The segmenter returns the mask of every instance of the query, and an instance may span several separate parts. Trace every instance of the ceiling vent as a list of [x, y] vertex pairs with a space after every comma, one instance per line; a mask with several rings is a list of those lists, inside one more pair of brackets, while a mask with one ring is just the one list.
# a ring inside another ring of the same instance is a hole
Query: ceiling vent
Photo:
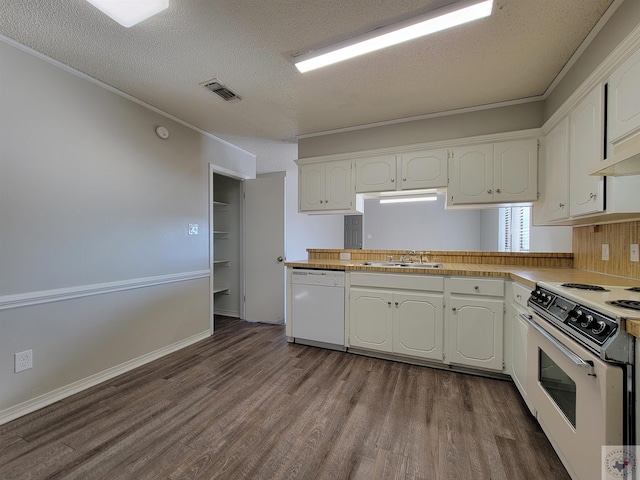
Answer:
[[226, 101], [237, 101], [241, 100], [241, 97], [237, 95], [219, 81], [216, 79], [212, 79], [201, 84], [206, 88], [220, 97]]

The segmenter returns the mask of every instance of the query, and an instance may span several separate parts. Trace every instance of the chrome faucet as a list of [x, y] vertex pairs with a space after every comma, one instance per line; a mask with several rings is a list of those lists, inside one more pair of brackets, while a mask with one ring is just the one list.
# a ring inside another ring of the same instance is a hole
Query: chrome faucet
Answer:
[[409, 262], [412, 262], [412, 255], [414, 255], [416, 254], [415, 250], [410, 250], [405, 254], [401, 256], [400, 257], [400, 262], [405, 262], [405, 258], [408, 257], [409, 257]]

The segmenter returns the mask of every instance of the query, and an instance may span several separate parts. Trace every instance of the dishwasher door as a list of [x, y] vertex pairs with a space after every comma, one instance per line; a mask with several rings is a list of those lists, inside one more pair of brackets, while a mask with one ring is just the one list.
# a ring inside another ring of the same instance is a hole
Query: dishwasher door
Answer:
[[321, 344], [334, 345], [344, 350], [345, 342], [345, 331], [344, 316], [345, 312], [344, 291], [344, 272], [320, 270], [295, 270], [292, 276], [292, 317], [291, 321], [292, 333], [296, 343]]

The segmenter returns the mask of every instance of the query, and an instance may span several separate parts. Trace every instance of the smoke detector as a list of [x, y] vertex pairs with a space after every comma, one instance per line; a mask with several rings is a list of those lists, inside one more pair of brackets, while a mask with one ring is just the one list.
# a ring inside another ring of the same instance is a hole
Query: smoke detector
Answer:
[[217, 79], [212, 79], [200, 84], [206, 88], [220, 97], [227, 102], [232, 101], [238, 101], [242, 98], [236, 94], [227, 87], [221, 82]]

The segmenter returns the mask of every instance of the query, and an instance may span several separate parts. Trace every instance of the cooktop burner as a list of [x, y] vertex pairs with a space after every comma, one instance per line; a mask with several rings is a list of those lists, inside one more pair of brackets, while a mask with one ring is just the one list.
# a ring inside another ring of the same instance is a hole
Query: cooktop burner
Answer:
[[637, 293], [640, 293], [640, 287], [631, 287], [626, 289], [628, 291], [629, 291]]
[[634, 300], [629, 300], [624, 299], [620, 300], [616, 300], [605, 302], [610, 305], [629, 309], [633, 310], [640, 311], [640, 301]]
[[560, 286], [563, 287], [577, 289], [581, 290], [598, 291], [609, 291], [603, 287], [595, 285], [584, 284], [576, 283], [565, 283]]

